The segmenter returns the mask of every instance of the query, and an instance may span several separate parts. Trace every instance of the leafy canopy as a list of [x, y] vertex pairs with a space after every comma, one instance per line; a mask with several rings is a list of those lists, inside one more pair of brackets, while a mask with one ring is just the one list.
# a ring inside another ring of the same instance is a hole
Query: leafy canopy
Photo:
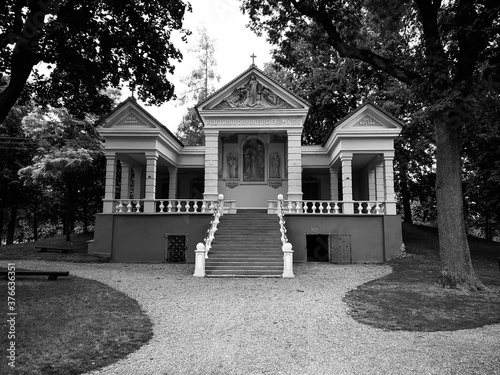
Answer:
[[[174, 62], [182, 60], [182, 55], [171, 41], [173, 31], [179, 31], [184, 41], [189, 32], [181, 27], [185, 11], [192, 8], [182, 0], [158, 0], [154, 1], [112, 0], [44, 0], [32, 1], [4, 0], [0, 6], [0, 73], [2, 77], [11, 76], [10, 83], [2, 82], [7, 87], [0, 96], [0, 104], [9, 110], [22, 93], [31, 72], [32, 80], [26, 93], [37, 92], [35, 98], [39, 103], [66, 107], [73, 113], [82, 114], [91, 110], [96, 113], [100, 107], [104, 113], [109, 109], [110, 103], [103, 90], [111, 86], [118, 87], [121, 81], [128, 81], [131, 88], [135, 89], [142, 100], [152, 105], [158, 105], [172, 98], [174, 94], [174, 87], [167, 75], [174, 73]], [[7, 116], [0, 110], [0, 122]]]

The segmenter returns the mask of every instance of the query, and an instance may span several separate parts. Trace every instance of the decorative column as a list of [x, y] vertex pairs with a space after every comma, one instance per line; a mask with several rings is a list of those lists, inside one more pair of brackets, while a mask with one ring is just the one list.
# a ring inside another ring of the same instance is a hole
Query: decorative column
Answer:
[[138, 167], [134, 168], [134, 194], [133, 198], [137, 200], [142, 199], [143, 195], [142, 188], [142, 180], [143, 172], [142, 168]]
[[342, 165], [342, 187], [343, 195], [342, 200], [344, 201], [342, 213], [347, 214], [353, 214], [354, 212], [353, 196], [352, 175], [352, 160], [353, 156], [352, 153], [344, 153], [342, 152], [340, 157]]
[[209, 200], [213, 201], [217, 200], [218, 194], [218, 156], [219, 150], [218, 143], [219, 130], [205, 129], [205, 168], [204, 195], [203, 193], [204, 200]]
[[373, 202], [377, 201], [376, 194], [376, 175], [375, 166], [371, 165], [368, 170], [368, 180], [369, 200]]
[[123, 200], [129, 200], [130, 198], [130, 166], [128, 163], [121, 161], [122, 172], [121, 173], [121, 186], [120, 199]]
[[379, 202], [384, 202], [385, 200], [385, 185], [384, 178], [385, 180], [384, 171], [384, 161], [383, 159], [379, 157], [376, 162], [375, 168], [376, 182], [376, 200]]
[[302, 129], [298, 130], [287, 130], [288, 140], [288, 188], [287, 199], [293, 201], [302, 201], [302, 167], [301, 144], [301, 139]]
[[106, 168], [105, 191], [105, 195], [103, 201], [103, 213], [114, 213], [114, 202], [116, 190], [116, 154], [114, 153], [112, 154], [106, 154]]
[[177, 197], [177, 182], [178, 168], [176, 167], [170, 167], [168, 168], [169, 172], [169, 186], [168, 199], [176, 199]]
[[339, 172], [338, 168], [330, 167], [330, 188], [331, 198], [329, 198], [333, 201], [338, 201], [339, 199], [338, 177]]
[[156, 177], [158, 156], [156, 152], [150, 154], [146, 154], [146, 173], [145, 192], [144, 213], [153, 213], [156, 211], [154, 198], [156, 198]]
[[386, 200], [385, 207], [385, 214], [390, 215], [396, 215], [396, 202], [394, 188], [394, 169], [393, 164], [394, 152], [389, 153], [385, 153], [384, 156], [385, 178], [385, 202]]

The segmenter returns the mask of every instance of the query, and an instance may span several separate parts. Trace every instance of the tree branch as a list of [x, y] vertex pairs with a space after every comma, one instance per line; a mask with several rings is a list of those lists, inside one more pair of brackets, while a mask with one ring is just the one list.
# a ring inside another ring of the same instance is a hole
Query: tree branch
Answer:
[[370, 50], [360, 48], [345, 42], [342, 38], [335, 25], [332, 21], [325, 9], [320, 9], [316, 7], [309, 1], [297, 0], [288, 0], [300, 13], [311, 18], [321, 25], [327, 33], [328, 37], [328, 41], [338, 52], [341, 57], [351, 58], [363, 61], [385, 72], [404, 83], [410, 84], [416, 80], [420, 80], [422, 77], [414, 71], [405, 68], [396, 64], [392, 60], [379, 55]]

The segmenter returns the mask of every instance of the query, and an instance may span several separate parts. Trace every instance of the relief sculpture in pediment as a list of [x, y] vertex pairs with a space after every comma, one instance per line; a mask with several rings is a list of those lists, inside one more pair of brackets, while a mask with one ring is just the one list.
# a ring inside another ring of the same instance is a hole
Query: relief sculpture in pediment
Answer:
[[270, 89], [260, 83], [253, 74], [250, 79], [243, 85], [233, 90], [233, 92], [211, 109], [267, 109], [269, 108], [274, 109], [293, 108], [290, 104], [277, 95]]

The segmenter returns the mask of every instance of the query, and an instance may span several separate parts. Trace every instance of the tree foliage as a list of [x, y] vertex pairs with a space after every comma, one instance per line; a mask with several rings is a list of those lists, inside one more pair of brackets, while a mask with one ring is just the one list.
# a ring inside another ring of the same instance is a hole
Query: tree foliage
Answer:
[[[30, 164], [20, 169], [18, 173], [26, 184], [42, 187], [45, 192], [54, 192], [56, 196], [60, 197], [59, 203], [64, 216], [65, 232], [68, 238], [71, 231], [70, 225], [77, 211], [77, 202], [82, 203], [82, 210], [87, 210], [91, 200], [103, 195], [96, 192], [95, 181], [102, 180], [103, 164], [103, 144], [94, 126], [95, 118], [88, 116], [82, 120], [72, 117], [66, 108], [38, 107], [23, 119], [22, 126], [25, 135], [37, 145], [37, 151]], [[100, 171], [100, 176], [96, 175], [96, 171]]]
[[329, 58], [333, 54], [363, 62], [405, 84], [434, 126], [436, 138], [436, 188], [440, 251], [442, 269], [439, 281], [443, 286], [476, 289], [484, 288], [473, 272], [466, 236], [462, 188], [462, 128], [471, 116], [473, 99], [494, 91], [497, 96], [500, 85], [500, 50], [498, 45], [500, 38], [500, 2], [492, 0], [458, 0], [454, 1], [418, 0], [400, 2], [375, 0], [334, 1], [318, 0], [242, 0], [242, 9], [250, 16], [251, 26], [256, 32], [266, 31], [270, 41], [286, 52], [309, 28], [317, 32], [319, 41], [326, 41], [331, 51]]
[[[182, 0], [162, 1], [58, 0], [21, 1], [17, 0], [5, 0], [0, 7], [0, 82], [6, 88], [0, 95], [0, 124], [6, 117], [8, 112], [25, 91], [23, 97], [31, 97], [42, 105], [65, 106], [73, 114], [83, 118], [86, 112], [108, 113], [111, 103], [103, 90], [109, 87], [119, 87], [121, 81], [127, 81], [132, 88], [136, 89], [140, 98], [149, 104], [158, 105], [173, 97], [174, 87], [167, 77], [174, 72], [174, 62], [182, 60], [182, 56], [171, 40], [172, 32], [179, 31], [185, 39], [188, 32], [181, 27], [185, 11], [191, 8]], [[5, 76], [9, 76], [11, 81], [5, 82]], [[26, 85], [31, 74], [33, 79]], [[46, 67], [44, 72], [38, 67]]]
[[[216, 90], [214, 83], [219, 81], [220, 77], [216, 72], [217, 62], [215, 58], [216, 40], [210, 37], [205, 27], [200, 27], [198, 31], [199, 36], [195, 46], [189, 51], [195, 54], [198, 64], [182, 81], [187, 88], [180, 96], [180, 101], [183, 105], [190, 101], [195, 103], [203, 101]], [[203, 125], [196, 112], [195, 108], [190, 107], [187, 112], [183, 117], [182, 122], [178, 125], [177, 136], [187, 145], [200, 145], [204, 144], [204, 138]]]

